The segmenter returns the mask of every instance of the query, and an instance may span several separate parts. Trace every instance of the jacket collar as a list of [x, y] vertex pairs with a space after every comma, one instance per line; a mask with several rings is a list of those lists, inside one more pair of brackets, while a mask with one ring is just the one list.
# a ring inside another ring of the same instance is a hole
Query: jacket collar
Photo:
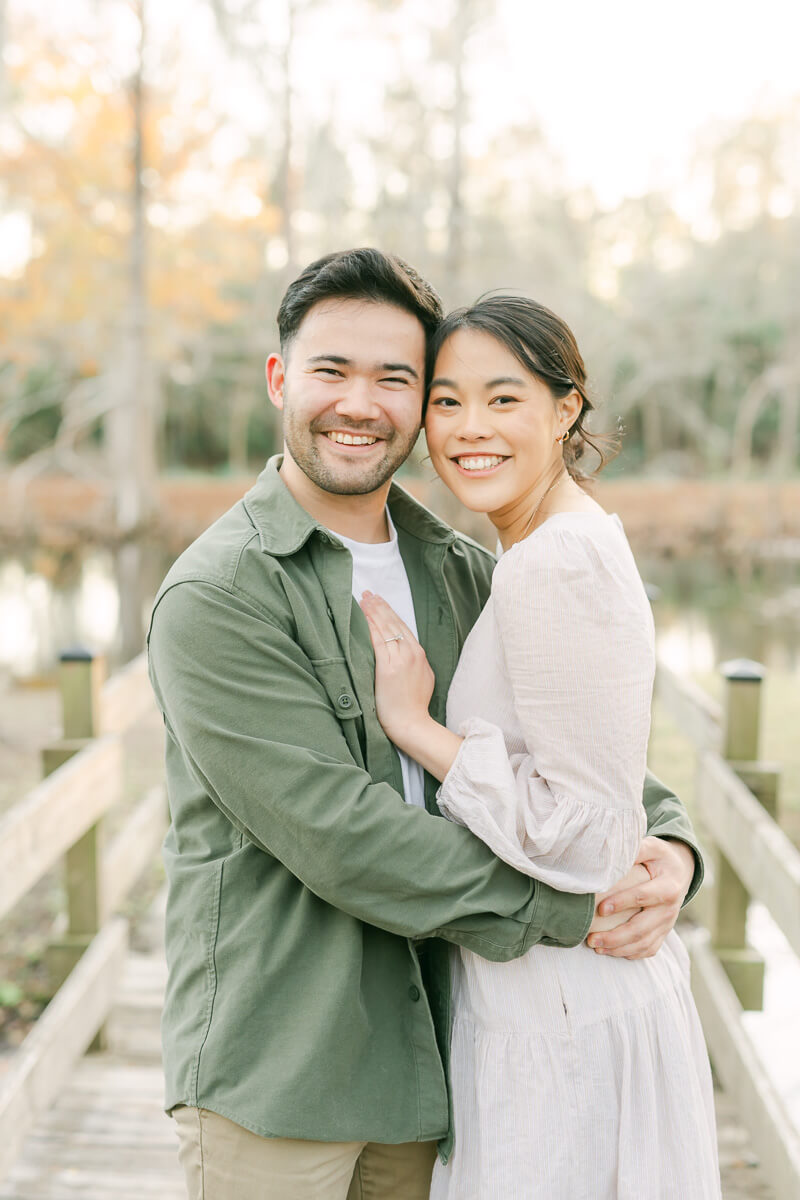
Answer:
[[[325, 540], [330, 540], [329, 531], [322, 526], [303, 509], [289, 491], [278, 473], [284, 456], [277, 455], [270, 458], [255, 484], [246, 494], [242, 502], [259, 535], [262, 551], [277, 556], [286, 556], [296, 553], [315, 532]], [[388, 504], [395, 526], [418, 539], [432, 543], [449, 544], [456, 540], [454, 531], [397, 484], [392, 482], [389, 494]]]

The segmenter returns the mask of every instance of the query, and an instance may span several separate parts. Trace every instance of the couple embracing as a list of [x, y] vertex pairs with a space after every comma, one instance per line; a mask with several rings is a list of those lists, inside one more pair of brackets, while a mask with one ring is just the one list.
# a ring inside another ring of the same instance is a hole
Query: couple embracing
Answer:
[[[165, 720], [171, 825], [166, 842], [168, 983], [163, 1024], [167, 1106], [177, 1123], [180, 1158], [192, 1200], [709, 1200], [720, 1195], [709, 1065], [689, 988], [687, 955], [672, 928], [681, 903], [699, 887], [703, 867], [680, 801], [645, 770], [654, 661], [652, 615], [622, 527], [584, 491], [579, 466], [589, 408], [584, 365], [569, 327], [545, 307], [519, 296], [491, 296], [445, 317], [435, 291], [399, 258], [359, 248], [313, 262], [288, 288], [279, 311], [280, 352], [266, 362], [270, 399], [283, 413], [284, 455], [271, 460], [251, 491], [181, 556], [158, 592], [149, 639], [151, 678]], [[499, 561], [419, 505], [391, 479], [414, 447], [423, 420], [433, 466], [464, 506], [490, 515], [503, 550]]]

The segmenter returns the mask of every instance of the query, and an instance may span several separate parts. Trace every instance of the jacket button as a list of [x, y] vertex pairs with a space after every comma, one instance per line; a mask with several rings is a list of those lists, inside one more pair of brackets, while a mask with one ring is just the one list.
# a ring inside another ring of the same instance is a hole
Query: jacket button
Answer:
[[421, 994], [419, 988], [415, 985], [411, 985], [409, 988], [409, 996], [411, 1000], [415, 1002], [419, 1000]]
[[352, 706], [353, 702], [352, 697], [345, 693], [339, 696], [337, 702], [340, 708], [347, 710]]

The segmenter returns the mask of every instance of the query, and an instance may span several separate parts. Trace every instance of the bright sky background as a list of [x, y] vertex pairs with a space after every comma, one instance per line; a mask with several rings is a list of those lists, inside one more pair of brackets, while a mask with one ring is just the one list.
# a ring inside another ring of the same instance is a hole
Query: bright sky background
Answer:
[[[468, 77], [472, 116], [469, 143], [477, 149], [508, 124], [538, 122], [559, 154], [571, 184], [591, 187], [604, 207], [657, 186], [684, 192], [697, 141], [752, 111], [772, 111], [800, 98], [800, 0], [675, 0], [660, 4], [639, 0], [483, 0], [495, 17], [487, 33], [479, 31], [470, 45]], [[426, 72], [423, 27], [432, 12], [445, 20], [450, 9], [445, 0], [405, 0], [386, 17], [368, 20], [362, 0], [317, 0], [295, 59], [295, 82], [301, 106], [319, 116], [333, 111], [341, 127], [392, 135], [379, 127], [382, 81], [397, 74], [409, 76], [431, 102], [447, 100], [448, 82]], [[254, 119], [257, 103], [242, 70], [224, 70], [208, 6], [202, 0], [149, 0], [149, 23], [159, 43], [171, 45], [176, 38], [211, 84], [218, 98], [245, 124]], [[13, 35], [14, 11], [37, 10], [49, 25], [87, 30], [96, 21], [112, 26], [122, 42], [131, 30], [122, 0], [72, 0], [62, 5], [49, 0], [8, 0], [9, 33]], [[279, 43], [282, 33], [280, 0], [265, 0], [267, 38]]]
[[[800, 4], [795, 0], [679, 0], [656, 4], [643, 0], [574, 0], [563, 3], [527, 3], [523, 0], [500, 0], [498, 7], [505, 36], [502, 69], [493, 73], [491, 92], [501, 87], [512, 109], [518, 107], [537, 115], [551, 142], [558, 147], [573, 182], [590, 184], [604, 205], [658, 186], [672, 187], [685, 178], [697, 140], [713, 126], [800, 96]], [[495, 122], [498, 110], [509, 107], [499, 104], [491, 110]]]

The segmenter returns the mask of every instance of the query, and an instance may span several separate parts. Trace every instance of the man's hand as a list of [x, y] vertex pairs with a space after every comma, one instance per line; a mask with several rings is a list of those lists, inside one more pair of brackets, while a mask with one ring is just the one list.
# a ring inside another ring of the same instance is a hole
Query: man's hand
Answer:
[[667, 935], [673, 928], [694, 873], [694, 856], [689, 847], [682, 842], [646, 837], [642, 842], [636, 861], [647, 869], [650, 880], [610, 892], [598, 905], [599, 917], [631, 909], [641, 910], [613, 930], [590, 933], [586, 942], [599, 953], [632, 959], [648, 957], [657, 953]]
[[623, 878], [619, 880], [606, 893], [596, 895], [595, 915], [588, 932], [590, 934], [613, 929], [625, 923], [634, 915], [642, 911], [638, 904], [625, 909], [618, 903], [614, 903], [612, 913], [600, 916], [600, 908], [604, 901], [623, 893], [633, 893], [644, 884], [649, 882], [651, 878], [646, 866], [636, 863]]

